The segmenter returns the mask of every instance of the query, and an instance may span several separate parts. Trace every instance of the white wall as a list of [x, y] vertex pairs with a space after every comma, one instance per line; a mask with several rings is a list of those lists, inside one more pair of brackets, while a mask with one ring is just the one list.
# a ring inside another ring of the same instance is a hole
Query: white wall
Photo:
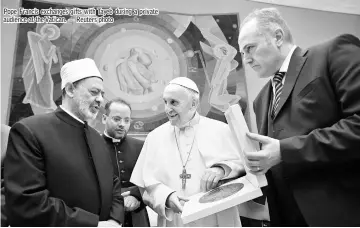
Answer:
[[[7, 124], [8, 118], [9, 109], [11, 102], [11, 94], [12, 82], [11, 78], [13, 69], [15, 53], [16, 48], [15, 47], [17, 29], [18, 25], [16, 24], [9, 24], [1, 23], [1, 115], [1, 124]], [[3, 15], [2, 10], [4, 6], [8, 8], [18, 8], [21, 0], [1, 0], [1, 21], [3, 21]]]
[[247, 0], [250, 1], [255, 1], [259, 2], [275, 4], [296, 7], [320, 10], [330, 12], [336, 12], [343, 13], [356, 14], [360, 15], [360, 5], [358, 0], [319, 0], [313, 1], [315, 0]]

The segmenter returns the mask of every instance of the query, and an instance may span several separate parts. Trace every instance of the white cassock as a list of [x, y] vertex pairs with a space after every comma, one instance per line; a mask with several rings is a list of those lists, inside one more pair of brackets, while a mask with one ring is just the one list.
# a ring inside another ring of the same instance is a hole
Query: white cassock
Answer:
[[[241, 226], [240, 218], [237, 207], [231, 208], [184, 225], [181, 219], [181, 215], [174, 213], [171, 209], [165, 208], [165, 203], [167, 198], [172, 192], [176, 191], [178, 195], [188, 197], [200, 192], [200, 182], [205, 170], [215, 165], [219, 165], [225, 169], [225, 179], [238, 176], [240, 172], [244, 172], [240, 156], [233, 141], [233, 136], [227, 124], [205, 117], [203, 117], [196, 113], [195, 117], [187, 124], [184, 130], [173, 126], [168, 122], [153, 130], [147, 137], [139, 157], [132, 174], [130, 181], [139, 187], [144, 188], [143, 199], [158, 215], [157, 226], [200, 226], [204, 227], [219, 226]], [[191, 179], [186, 179], [186, 186], [184, 190], [182, 188], [182, 180], [180, 177], [185, 163], [186, 172], [191, 175]], [[190, 151], [190, 155], [187, 164], [186, 162]], [[176, 142], [177, 137], [179, 150]]]

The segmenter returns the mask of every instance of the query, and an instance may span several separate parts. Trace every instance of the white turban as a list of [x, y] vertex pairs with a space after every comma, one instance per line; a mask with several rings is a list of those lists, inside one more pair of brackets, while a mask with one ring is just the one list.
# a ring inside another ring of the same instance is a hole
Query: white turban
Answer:
[[69, 62], [68, 62], [61, 68], [61, 72], [60, 75], [62, 80], [61, 85], [61, 89], [64, 89], [66, 84], [70, 82], [71, 83], [75, 82], [82, 79], [90, 77], [97, 77], [103, 80], [99, 70], [96, 65], [95, 61], [89, 58], [85, 58], [83, 59], [76, 60]]
[[186, 77], [178, 77], [174, 79], [169, 82], [169, 84], [174, 84], [179, 85], [192, 90], [198, 93], [200, 93], [198, 88], [195, 82], [192, 80]]

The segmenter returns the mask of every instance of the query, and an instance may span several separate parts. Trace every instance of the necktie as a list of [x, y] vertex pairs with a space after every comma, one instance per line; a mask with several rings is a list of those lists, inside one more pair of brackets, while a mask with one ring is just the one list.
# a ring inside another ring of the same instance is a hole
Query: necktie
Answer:
[[274, 96], [272, 112], [272, 117], [274, 117], [276, 113], [280, 99], [280, 97], [282, 90], [283, 86], [282, 81], [285, 74], [285, 72], [276, 72], [273, 78], [274, 85], [275, 91], [275, 96]]

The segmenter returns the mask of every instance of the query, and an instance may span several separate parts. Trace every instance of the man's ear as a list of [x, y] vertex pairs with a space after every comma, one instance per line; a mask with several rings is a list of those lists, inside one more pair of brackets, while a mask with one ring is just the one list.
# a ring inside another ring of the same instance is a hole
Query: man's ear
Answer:
[[275, 42], [278, 47], [279, 47], [283, 44], [284, 40], [284, 31], [280, 28], [278, 28], [275, 32]]
[[191, 103], [192, 109], [197, 110], [198, 102], [197, 103], [196, 99], [192, 99], [192, 105]]
[[102, 123], [105, 124], [106, 124], [107, 116], [104, 114], [102, 114]]
[[66, 92], [67, 95], [72, 98], [73, 96], [74, 98], [74, 92], [75, 88], [73, 84], [69, 82], [69, 83], [66, 84], [64, 88]]

